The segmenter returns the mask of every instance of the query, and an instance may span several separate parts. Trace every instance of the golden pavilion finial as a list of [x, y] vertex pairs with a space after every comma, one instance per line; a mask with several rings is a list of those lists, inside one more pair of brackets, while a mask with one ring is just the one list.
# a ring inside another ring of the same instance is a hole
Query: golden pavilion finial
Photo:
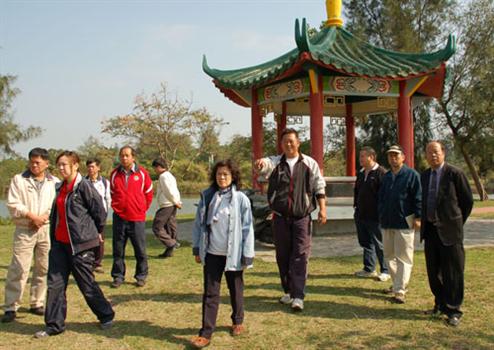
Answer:
[[326, 0], [326, 4], [327, 18], [328, 18], [325, 24], [327, 26], [336, 26], [340, 27], [343, 25], [343, 21], [341, 17], [342, 5], [342, 1], [340, 0]]

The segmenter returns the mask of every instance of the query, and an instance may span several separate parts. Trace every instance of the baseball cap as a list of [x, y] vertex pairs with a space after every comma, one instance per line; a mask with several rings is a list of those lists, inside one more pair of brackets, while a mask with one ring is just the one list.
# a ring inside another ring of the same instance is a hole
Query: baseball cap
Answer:
[[387, 151], [386, 153], [404, 153], [402, 147], [398, 145], [392, 145]]

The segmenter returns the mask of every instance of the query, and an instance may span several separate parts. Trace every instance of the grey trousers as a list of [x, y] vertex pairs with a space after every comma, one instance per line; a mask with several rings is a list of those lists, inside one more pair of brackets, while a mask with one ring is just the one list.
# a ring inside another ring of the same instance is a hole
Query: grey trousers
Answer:
[[154, 218], [152, 228], [154, 235], [167, 247], [172, 247], [176, 244], [177, 240], [177, 225], [176, 218], [177, 208], [174, 206], [161, 208], [157, 211]]

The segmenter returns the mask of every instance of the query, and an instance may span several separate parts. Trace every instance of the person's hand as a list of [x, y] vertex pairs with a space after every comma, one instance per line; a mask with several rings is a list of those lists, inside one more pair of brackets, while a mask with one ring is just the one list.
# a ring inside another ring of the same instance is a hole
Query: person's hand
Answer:
[[48, 214], [39, 215], [29, 212], [26, 216], [27, 218], [31, 220], [31, 227], [35, 228], [33, 229], [38, 229], [40, 228], [48, 222], [48, 218], [49, 218]]
[[104, 241], [102, 234], [99, 234], [98, 236], [100, 244], [101, 243], [105, 242]]
[[320, 210], [318, 214], [318, 223], [321, 224], [325, 224], [327, 220], [326, 213], [326, 211]]
[[421, 227], [421, 220], [419, 219], [415, 219], [414, 222], [414, 229], [415, 231], [419, 231]]
[[182, 207], [182, 203], [178, 203], [174, 205], [176, 206], [175, 207], [179, 209], [183, 208]]
[[255, 169], [258, 171], [262, 170], [266, 165], [266, 164], [265, 160], [261, 159], [257, 159], [255, 162]]
[[200, 256], [197, 255], [193, 257], [195, 257], [195, 262], [197, 263], [201, 263], [201, 259]]

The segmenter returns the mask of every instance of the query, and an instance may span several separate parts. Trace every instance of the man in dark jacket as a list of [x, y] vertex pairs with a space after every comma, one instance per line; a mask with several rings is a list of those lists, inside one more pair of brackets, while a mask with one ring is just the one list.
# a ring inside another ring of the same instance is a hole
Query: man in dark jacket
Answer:
[[419, 174], [404, 164], [405, 156], [401, 146], [393, 145], [387, 152], [388, 160], [391, 170], [384, 175], [379, 194], [378, 202], [380, 223], [383, 230], [383, 242], [384, 254], [393, 283], [392, 287], [385, 291], [393, 295], [392, 300], [397, 303], [404, 303], [408, 283], [412, 272], [414, 248], [414, 232], [420, 228], [421, 204], [421, 187]]
[[300, 143], [297, 131], [293, 129], [285, 129], [281, 135], [283, 155], [256, 160], [256, 167], [262, 174], [269, 176], [268, 199], [269, 204], [274, 213], [273, 222], [277, 262], [284, 294], [279, 301], [283, 304], [291, 304], [292, 310], [301, 311], [304, 307], [304, 292], [307, 275], [307, 268], [311, 245], [311, 213], [316, 207], [316, 200], [320, 208], [317, 220], [324, 225], [326, 221], [325, 190], [325, 182], [316, 161], [310, 157], [299, 152]]
[[[363, 269], [354, 273], [359, 277], [374, 277], [378, 280], [384, 282], [389, 280], [388, 268], [383, 255], [382, 235], [378, 217], [377, 206], [378, 194], [382, 179], [386, 170], [376, 162], [376, 153], [374, 149], [370, 147], [364, 147], [360, 150], [359, 157], [360, 164], [362, 168], [357, 175], [354, 191], [354, 204], [355, 212], [354, 214], [359, 244], [363, 249]], [[378, 274], [376, 270], [376, 260], [379, 260], [381, 274]]]
[[129, 238], [134, 248], [136, 263], [135, 279], [137, 287], [144, 287], [148, 272], [148, 265], [146, 249], [145, 223], [146, 213], [151, 204], [153, 196], [153, 188], [152, 181], [147, 170], [135, 163], [135, 150], [128, 145], [121, 148], [119, 153], [120, 165], [112, 171], [110, 178], [110, 186], [112, 199], [113, 217], [113, 264], [111, 274], [113, 278], [111, 288], [118, 288], [124, 282], [126, 270], [125, 261], [125, 246]]
[[463, 226], [471, 212], [473, 204], [472, 193], [465, 174], [459, 169], [445, 162], [445, 148], [443, 144], [437, 141], [431, 141], [426, 148], [426, 157], [430, 167], [422, 174], [421, 179], [423, 194], [421, 237], [425, 242], [425, 257], [430, 288], [435, 298], [434, 308], [426, 313], [436, 316], [445, 313], [448, 317], [447, 321], [448, 325], [455, 326], [459, 325], [462, 314], [460, 310], [464, 295], [464, 274], [465, 254], [463, 244]]

